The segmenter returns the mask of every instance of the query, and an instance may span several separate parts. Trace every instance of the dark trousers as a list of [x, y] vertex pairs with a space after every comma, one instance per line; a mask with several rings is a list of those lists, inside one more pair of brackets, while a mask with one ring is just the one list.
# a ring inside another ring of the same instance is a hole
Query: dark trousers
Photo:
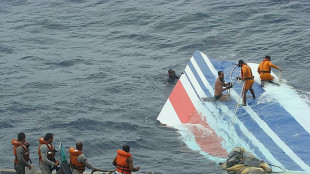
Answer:
[[14, 169], [16, 170], [16, 174], [25, 174], [25, 167], [20, 164], [16, 163], [14, 163]]

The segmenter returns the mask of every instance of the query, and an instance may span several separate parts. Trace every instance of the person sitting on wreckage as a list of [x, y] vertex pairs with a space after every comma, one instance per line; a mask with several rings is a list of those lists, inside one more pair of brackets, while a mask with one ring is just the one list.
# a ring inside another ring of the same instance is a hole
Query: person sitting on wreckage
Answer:
[[218, 78], [216, 80], [214, 88], [214, 99], [217, 100], [229, 100], [230, 98], [228, 94], [222, 94], [222, 92], [227, 90], [233, 87], [233, 84], [231, 82], [227, 83], [225, 83], [224, 78], [224, 72], [222, 71], [218, 71]]

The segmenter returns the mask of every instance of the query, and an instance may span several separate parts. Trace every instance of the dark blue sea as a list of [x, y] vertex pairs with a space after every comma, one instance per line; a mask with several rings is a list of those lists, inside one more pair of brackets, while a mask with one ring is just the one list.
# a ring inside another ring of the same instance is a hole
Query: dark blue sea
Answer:
[[273, 63], [283, 69], [283, 76], [300, 94], [309, 104], [310, 94], [310, 0], [254, 0], [240, 1], [218, 0], [85, 0], [0, 0], [0, 168], [13, 168], [13, 151], [10, 142], [21, 131], [25, 132], [30, 145], [31, 159], [38, 167], [38, 138], [49, 132], [54, 134], [54, 146], [62, 142], [66, 150], [74, 146], [77, 141], [84, 141], [84, 153], [95, 167], [105, 169], [114, 169], [112, 162], [118, 149], [124, 144], [130, 144], [135, 166], [141, 165], [141, 172], [153, 171], [160, 174], [222, 173], [217, 164], [187, 147], [177, 130], [161, 125], [157, 117], [175, 84], [167, 79], [167, 72], [170, 67], [174, 69], [178, 75], [182, 72], [194, 51], [198, 49], [214, 59], [235, 61], [242, 59], [248, 62], [259, 63], [265, 55], [270, 55]]

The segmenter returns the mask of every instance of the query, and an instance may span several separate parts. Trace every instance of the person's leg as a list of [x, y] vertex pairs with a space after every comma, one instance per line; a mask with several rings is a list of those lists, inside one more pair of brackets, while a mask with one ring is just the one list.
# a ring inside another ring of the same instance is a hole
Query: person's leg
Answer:
[[16, 171], [16, 174], [25, 174], [25, 168], [20, 164], [15, 164], [14, 167]]
[[243, 93], [243, 106], [246, 106], [246, 94], [248, 90], [244, 88]]
[[280, 86], [280, 85], [272, 80], [269, 80], [270, 83], [276, 85], [276, 86]]
[[[248, 79], [250, 80], [246, 80], [245, 85], [245, 87], [244, 87], [247, 92], [249, 89], [253, 97], [254, 100], [255, 98], [255, 94], [253, 89], [252, 88], [252, 87], [254, 83], [254, 79]], [[245, 101], [244, 104], [246, 104]]]
[[72, 174], [81, 174], [78, 170], [74, 169], [72, 169]]
[[52, 174], [51, 170], [50, 172], [51, 169], [52, 168], [42, 162], [40, 160], [39, 165], [41, 170], [41, 174]]
[[219, 100], [225, 101], [230, 100], [230, 99], [229, 95], [225, 94], [223, 94], [220, 98]]
[[250, 79], [251, 80], [247, 80], [244, 82], [243, 91], [243, 105], [246, 106], [246, 95], [248, 90], [251, 89], [252, 86], [254, 82], [253, 78], [252, 80]]
[[215, 101], [219, 100], [222, 96], [222, 94], [221, 94], [219, 95], [218, 95], [214, 97]]
[[265, 81], [261, 80], [261, 87], [264, 87], [265, 83]]
[[253, 97], [254, 100], [255, 98], [255, 94], [253, 89], [252, 88], [251, 86], [250, 91]]

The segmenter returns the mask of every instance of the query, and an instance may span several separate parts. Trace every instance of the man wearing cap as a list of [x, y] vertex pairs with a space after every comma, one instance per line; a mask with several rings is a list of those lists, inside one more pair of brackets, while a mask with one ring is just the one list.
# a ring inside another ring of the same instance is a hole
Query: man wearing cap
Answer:
[[271, 63], [271, 57], [267, 55], [266, 55], [262, 62], [259, 64], [257, 72], [260, 74], [261, 81], [261, 85], [264, 86], [264, 82], [267, 81], [271, 83], [274, 83], [273, 80], [274, 77], [271, 74], [271, 68], [274, 68], [279, 70], [282, 71], [282, 69]]
[[239, 60], [238, 65], [238, 67], [241, 67], [241, 78], [239, 77], [237, 77], [237, 80], [242, 80], [244, 82], [243, 89], [243, 106], [246, 106], [246, 94], [249, 89], [253, 97], [254, 100], [255, 98], [255, 94], [253, 89], [252, 88], [252, 87], [254, 83], [254, 77], [252, 73], [251, 69], [243, 60]]

